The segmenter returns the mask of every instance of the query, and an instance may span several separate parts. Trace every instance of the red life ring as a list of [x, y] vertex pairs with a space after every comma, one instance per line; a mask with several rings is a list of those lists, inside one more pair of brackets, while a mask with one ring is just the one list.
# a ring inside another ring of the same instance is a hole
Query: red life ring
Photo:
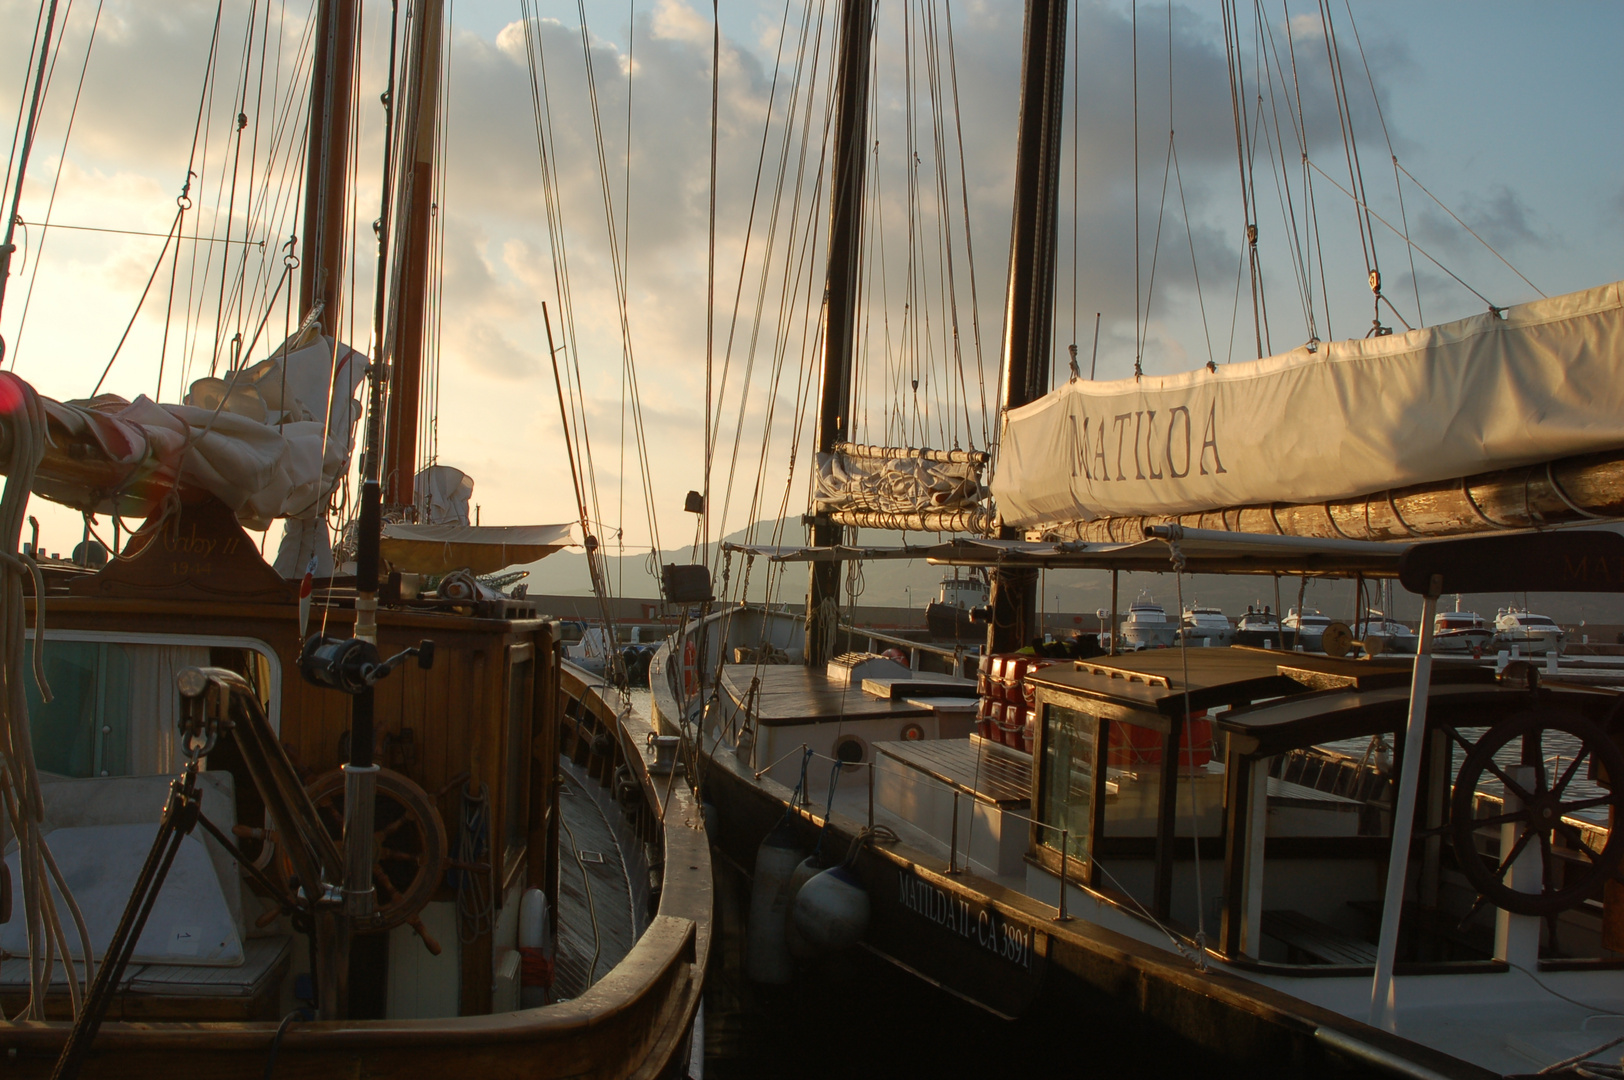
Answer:
[[699, 688], [697, 651], [691, 639], [684, 642], [682, 657], [683, 683], [686, 695], [690, 697], [697, 695]]

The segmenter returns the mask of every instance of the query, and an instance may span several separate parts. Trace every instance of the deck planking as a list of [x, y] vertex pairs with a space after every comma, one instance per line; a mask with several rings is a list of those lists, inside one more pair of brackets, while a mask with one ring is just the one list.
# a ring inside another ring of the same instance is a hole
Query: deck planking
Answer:
[[1031, 768], [1029, 763], [995, 751], [968, 739], [943, 739], [939, 740], [879, 742], [873, 746], [877, 754], [897, 761], [906, 767], [923, 773], [955, 789], [1006, 809], [1016, 809], [1031, 805]]
[[[552, 1001], [577, 998], [622, 960], [634, 944], [628, 874], [612, 828], [589, 793], [575, 776], [564, 770], [559, 802], [561, 815], [558, 923]], [[599, 852], [603, 862], [592, 862], [579, 857], [586, 852]]]
[[792, 665], [725, 665], [722, 674], [722, 685], [736, 705], [744, 706], [754, 680], [759, 677], [761, 686], [755, 697], [753, 714], [757, 722], [770, 726], [882, 718], [930, 717], [933, 710], [902, 701], [878, 698], [864, 692], [860, 686], [845, 686], [829, 677], [824, 670]]

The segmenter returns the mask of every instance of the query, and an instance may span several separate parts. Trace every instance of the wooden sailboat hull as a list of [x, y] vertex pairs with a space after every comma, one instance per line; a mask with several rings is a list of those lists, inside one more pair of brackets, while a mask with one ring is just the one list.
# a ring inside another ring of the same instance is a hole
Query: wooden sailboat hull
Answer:
[[[1001, 1039], [1000, 1023], [1046, 1017], [1066, 1018], [1053, 1046], [1024, 1048], [1043, 1055], [1064, 1044], [1072, 1026], [1084, 1023], [1112, 1033], [1113, 1044], [1129, 1032], [1220, 1073], [1240, 1069], [1249, 1077], [1352, 1076], [1425, 1076], [1480, 1080], [1496, 1074], [1217, 967], [1200, 970], [1186, 957], [1082, 918], [1056, 921], [1056, 908], [963, 868], [951, 870], [944, 859], [901, 842], [867, 844], [853, 865], [871, 900], [871, 920], [860, 947], [905, 969], [929, 986], [980, 1006], [990, 1016], [984, 1038]], [[725, 745], [702, 757], [704, 799], [716, 809], [712, 840], [724, 858], [749, 872], [763, 838], [788, 816], [808, 851], [825, 825], [820, 797], [803, 806], [788, 787], [742, 765]], [[657, 723], [670, 732], [679, 708], [663, 651], [650, 669]], [[835, 810], [828, 822], [822, 850], [841, 855], [868, 823]], [[722, 647], [727, 643], [708, 640], [723, 623], [694, 629], [694, 640]], [[1012, 1062], [1022, 1049], [1011, 1044]]]

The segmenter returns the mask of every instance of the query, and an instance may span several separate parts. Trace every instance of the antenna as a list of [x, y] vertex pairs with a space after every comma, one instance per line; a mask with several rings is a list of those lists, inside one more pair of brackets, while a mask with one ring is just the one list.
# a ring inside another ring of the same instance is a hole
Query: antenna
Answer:
[[1090, 380], [1094, 381], [1097, 364], [1097, 358], [1101, 313], [1096, 312], [1096, 322], [1093, 345], [1093, 351], [1091, 361]]

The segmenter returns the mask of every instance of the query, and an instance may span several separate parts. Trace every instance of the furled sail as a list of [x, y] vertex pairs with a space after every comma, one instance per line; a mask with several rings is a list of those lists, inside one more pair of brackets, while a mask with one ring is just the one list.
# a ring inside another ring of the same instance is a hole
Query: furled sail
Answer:
[[571, 542], [571, 524], [528, 526], [476, 526], [449, 524], [423, 525], [387, 523], [383, 527], [380, 553], [385, 561], [398, 569], [416, 573], [441, 574], [458, 569], [468, 569], [477, 574], [493, 573], [506, 567], [539, 560]]
[[1402, 334], [1323, 344], [1264, 359], [1170, 376], [1099, 382], [1077, 380], [1007, 415], [993, 489], [1003, 521], [1021, 528], [1125, 516], [1190, 514], [1237, 506], [1323, 502], [1624, 447], [1624, 283], [1615, 283]]
[[34, 489], [39, 495], [80, 509], [142, 515], [156, 510], [169, 490], [191, 487], [209, 492], [234, 511], [245, 527], [264, 529], [275, 518], [314, 519], [324, 512], [329, 495], [347, 470], [360, 408], [354, 394], [365, 373], [366, 357], [330, 339], [307, 332], [269, 358], [226, 379], [210, 378], [195, 381], [183, 404], [160, 404], [142, 395], [130, 402], [111, 394], [69, 403], [43, 399], [52, 446], [35, 479]]

